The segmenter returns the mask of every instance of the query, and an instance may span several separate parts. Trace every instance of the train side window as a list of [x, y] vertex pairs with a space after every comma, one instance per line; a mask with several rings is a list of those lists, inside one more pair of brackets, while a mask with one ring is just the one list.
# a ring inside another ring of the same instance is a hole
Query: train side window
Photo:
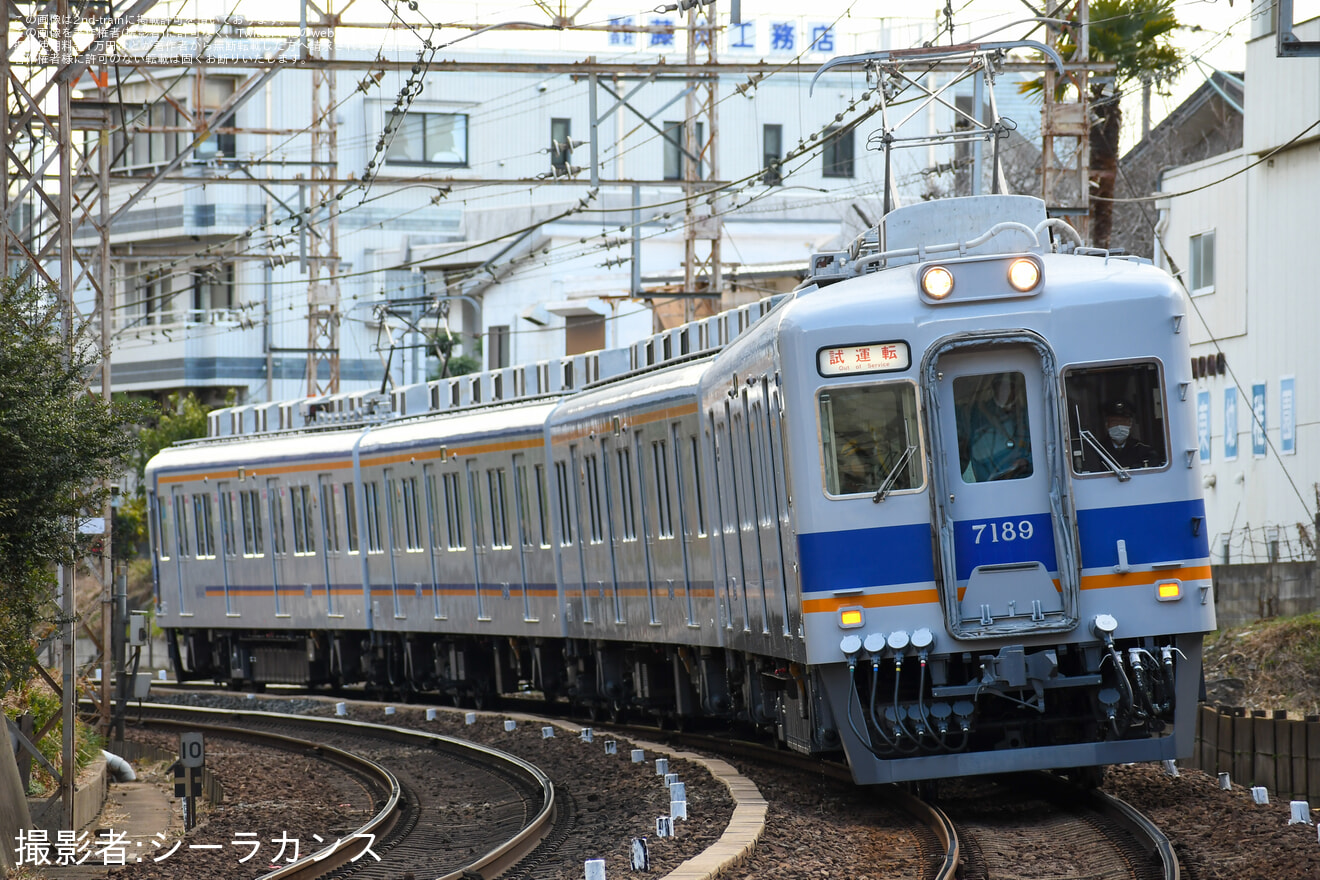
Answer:
[[261, 524], [260, 501], [260, 495], [259, 490], [253, 489], [240, 492], [240, 512], [242, 517], [243, 549], [244, 556], [250, 558], [256, 558], [263, 556], [263, 540]]
[[531, 514], [528, 481], [528, 473], [524, 457], [520, 455], [514, 457], [514, 494], [519, 537], [521, 546], [529, 549], [536, 546], [535, 536], [532, 531]]
[[925, 486], [919, 436], [915, 385], [909, 381], [830, 388], [821, 391], [819, 398], [820, 435], [823, 448], [824, 479], [826, 492], [831, 495], [845, 495], [876, 492], [888, 483], [889, 490], [896, 492], [918, 490]]
[[224, 483], [220, 485], [219, 492], [222, 544], [227, 558], [235, 558], [237, 554], [237, 544], [235, 536], [235, 523], [233, 499], [233, 494]]
[[445, 473], [442, 478], [445, 492], [446, 518], [448, 550], [460, 550], [465, 549], [463, 523], [463, 510], [460, 478], [458, 473]]
[[171, 537], [170, 517], [167, 511], [167, 503], [165, 498], [154, 494], [150, 496], [156, 519], [156, 533], [159, 537], [157, 544], [158, 558], [162, 561], [167, 561], [171, 558], [170, 545]]
[[379, 485], [373, 481], [364, 483], [365, 507], [366, 521], [365, 525], [367, 550], [368, 554], [375, 554], [382, 553], [384, 549], [382, 537], [379, 497]]
[[597, 454], [584, 456], [584, 467], [589, 510], [590, 540], [592, 544], [603, 543], [603, 531], [601, 518], [600, 479]]
[[423, 549], [422, 535], [420, 525], [420, 511], [417, 495], [417, 478], [410, 476], [399, 480], [401, 493], [402, 515], [405, 546], [408, 552], [417, 552]]
[[269, 513], [271, 524], [271, 534], [272, 552], [277, 555], [284, 555], [286, 551], [285, 528], [283, 513], [283, 498], [281, 489], [276, 480], [272, 479], [267, 481], [267, 494]]
[[345, 502], [345, 529], [346, 549], [349, 554], [356, 554], [360, 552], [358, 534], [358, 521], [355, 485], [350, 482], [346, 482], [342, 484]]
[[295, 556], [314, 555], [316, 551], [313, 528], [313, 509], [310, 487], [306, 485], [292, 486], [290, 491], [291, 511], [293, 520], [294, 548]]
[[192, 555], [191, 540], [191, 531], [189, 526], [188, 497], [179, 493], [175, 496], [176, 506], [176, 534], [180, 557], [188, 557]]
[[430, 465], [425, 465], [423, 481], [426, 494], [429, 539], [431, 547], [435, 549], [443, 549], [443, 544], [439, 516], [441, 496], [438, 491], [436, 477]]
[[400, 524], [401, 493], [400, 482], [393, 477], [390, 470], [386, 469], [384, 473], [385, 511], [385, 538], [390, 544], [390, 550], [404, 550], [404, 540]]
[[1162, 468], [1168, 465], [1167, 424], [1159, 365], [1153, 361], [1115, 365], [1075, 367], [1064, 370], [1064, 375], [1069, 435], [1069, 452], [1074, 472], [1080, 475], [1116, 473], [1115, 465], [1124, 471]]
[[545, 466], [541, 464], [536, 464], [533, 470], [536, 490], [540, 546], [546, 548], [551, 547], [550, 524], [547, 484], [545, 474]]
[[474, 548], [480, 548], [486, 546], [484, 527], [484, 518], [485, 514], [480, 487], [480, 473], [473, 467], [468, 472], [468, 494], [471, 506], [472, 526], [472, 540]]
[[667, 451], [667, 444], [665, 440], [652, 441], [653, 463], [656, 487], [657, 533], [658, 538], [670, 538], [674, 537], [672, 509], [670, 493], [670, 481]]
[[328, 477], [322, 476], [319, 480], [319, 488], [322, 511], [324, 519], [324, 537], [326, 553], [338, 553], [340, 549], [338, 514], [338, 500], [334, 485], [330, 481]]
[[701, 537], [707, 537], [707, 520], [704, 499], [704, 487], [701, 475], [701, 453], [698, 436], [693, 433], [690, 437], [690, 450], [693, 478], [697, 534]]
[[555, 463], [557, 491], [559, 504], [558, 508], [561, 542], [561, 546], [571, 546], [573, 542], [573, 529], [569, 493], [570, 486], [567, 463], [560, 461]]
[[487, 470], [487, 486], [490, 504], [492, 548], [507, 548], [512, 546], [509, 539], [505, 483], [505, 473], [503, 468], [495, 468]]
[[626, 447], [616, 450], [617, 463], [620, 483], [619, 490], [621, 504], [622, 538], [626, 541], [635, 541], [637, 538], [633, 483], [630, 450]]
[[194, 522], [196, 533], [197, 559], [210, 559], [216, 557], [212, 522], [212, 507], [210, 494], [205, 492], [193, 495], [194, 515]]

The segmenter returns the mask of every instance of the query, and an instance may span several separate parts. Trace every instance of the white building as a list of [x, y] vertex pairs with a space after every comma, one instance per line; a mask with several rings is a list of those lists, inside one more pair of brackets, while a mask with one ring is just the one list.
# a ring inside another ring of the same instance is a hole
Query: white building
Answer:
[[[1320, 58], [1277, 58], [1270, 14], [1256, 18], [1247, 57], [1243, 149], [1165, 172], [1157, 260], [1181, 275], [1190, 293], [1183, 329], [1193, 342], [1193, 363], [1165, 365], [1196, 397], [1201, 424], [1201, 463], [1206, 487], [1208, 526], [1212, 553], [1219, 562], [1243, 562], [1314, 558], [1320, 478], [1320, 385], [1313, 362], [1314, 343], [1320, 327], [1320, 250], [1314, 242], [1320, 211]], [[1320, 40], [1320, 18], [1296, 27], [1300, 40]]]
[[[469, 354], [479, 336], [483, 367], [526, 362], [580, 351], [583, 346], [627, 346], [658, 329], [651, 300], [633, 298], [631, 255], [633, 183], [641, 206], [640, 273], [659, 277], [683, 273], [681, 179], [692, 160], [677, 146], [688, 80], [664, 76], [664, 57], [682, 59], [681, 28], [676, 48], [611, 45], [616, 60], [648, 63], [645, 77], [600, 79], [594, 144], [580, 144], [563, 164], [584, 167], [572, 179], [502, 185], [498, 181], [551, 176], [551, 141], [592, 140], [593, 101], [586, 77], [537, 71], [536, 63], [577, 63], [581, 54], [530, 55], [505, 50], [444, 54], [445, 60], [518, 62], [520, 73], [418, 71], [338, 73], [335, 113], [341, 181], [379, 174], [367, 189], [350, 185], [338, 208], [341, 391], [360, 391], [424, 380], [435, 365], [422, 343], [436, 319], [423, 319], [423, 303], [449, 302], [449, 315], [439, 321], [456, 333]], [[116, 174], [133, 177], [112, 186], [116, 208], [191, 142], [202, 117], [236, 130], [213, 135], [111, 226], [115, 390], [150, 392], [239, 388], [239, 403], [305, 396], [307, 347], [309, 230], [291, 220], [308, 206], [312, 77], [306, 70], [284, 69], [230, 113], [225, 105], [252, 72], [212, 65], [158, 71], [122, 84], [123, 125], [110, 136]], [[723, 216], [723, 267], [739, 289], [726, 288], [725, 307], [760, 298], [766, 284], [750, 281], [760, 264], [803, 265], [882, 213], [883, 155], [866, 145], [881, 123], [864, 73], [849, 70], [826, 74], [810, 96], [808, 74], [772, 74], [748, 87], [744, 78], [719, 81], [718, 153], [701, 157], [698, 176], [734, 182], [713, 206]], [[953, 148], [926, 148], [894, 152], [895, 189], [903, 199], [953, 191]], [[784, 35], [761, 21], [751, 31], [730, 32], [720, 56], [756, 61]], [[928, 134], [952, 129], [952, 113], [937, 105], [915, 114], [903, 132]], [[212, 43], [212, 53], [274, 52], [280, 46], [225, 31]], [[865, 50], [856, 37], [804, 60], [821, 61], [844, 49]], [[625, 181], [589, 194], [591, 152], [601, 181]], [[376, 58], [376, 50], [354, 50], [340, 42], [337, 58]], [[766, 185], [763, 168], [782, 159], [780, 185]], [[802, 41], [819, 25], [804, 18], [794, 24]], [[619, 34], [596, 33], [592, 38], [613, 41]]]

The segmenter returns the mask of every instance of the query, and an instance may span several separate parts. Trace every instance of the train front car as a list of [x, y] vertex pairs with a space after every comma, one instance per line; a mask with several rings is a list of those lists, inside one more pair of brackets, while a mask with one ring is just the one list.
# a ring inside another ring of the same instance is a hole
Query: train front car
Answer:
[[1025, 196], [982, 196], [918, 204], [887, 215], [878, 246], [815, 260], [816, 278], [784, 309], [779, 332], [808, 662], [825, 697], [822, 723], [836, 732], [860, 784], [1036, 769], [1090, 768], [1112, 763], [1170, 759], [1191, 754], [1201, 669], [1201, 638], [1215, 626], [1193, 407], [1183, 374], [1189, 359], [1182, 300], [1172, 278], [1148, 265], [1103, 254], [1052, 253], [1043, 202]]

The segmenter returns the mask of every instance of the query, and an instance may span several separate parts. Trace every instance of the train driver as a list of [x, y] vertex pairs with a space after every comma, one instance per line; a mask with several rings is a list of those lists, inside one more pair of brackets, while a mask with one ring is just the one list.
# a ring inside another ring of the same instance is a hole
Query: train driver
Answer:
[[1150, 445], [1142, 441], [1134, 430], [1136, 410], [1127, 400], [1118, 399], [1109, 402], [1104, 408], [1104, 435], [1100, 438], [1103, 450], [1121, 466], [1128, 469], [1163, 465], [1162, 456], [1158, 456]]
[[981, 482], [1029, 477], [1033, 471], [1028, 417], [1025, 396], [1025, 378], [1020, 372], [1002, 372], [989, 375], [989, 393], [979, 396], [968, 419], [970, 432], [969, 465], [963, 475], [965, 482]]

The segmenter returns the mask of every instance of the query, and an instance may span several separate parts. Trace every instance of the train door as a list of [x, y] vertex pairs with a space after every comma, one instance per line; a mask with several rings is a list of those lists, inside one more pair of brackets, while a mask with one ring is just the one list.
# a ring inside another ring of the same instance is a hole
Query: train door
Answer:
[[951, 340], [931, 351], [924, 370], [936, 486], [934, 500], [938, 518], [942, 600], [951, 632], [960, 639], [1067, 630], [1076, 626], [1080, 572], [1073, 528], [1066, 512], [1070, 510], [1053, 355], [1042, 339], [1020, 331], [1013, 334], [987, 334], [986, 338]]
[[788, 509], [788, 474], [787, 459], [783, 447], [782, 413], [780, 396], [777, 389], [769, 389], [767, 381], [763, 379], [763, 390], [768, 416], [768, 423], [764, 432], [764, 441], [766, 445], [767, 471], [771, 493], [771, 521], [773, 532], [769, 537], [773, 545], [771, 552], [778, 569], [779, 598], [783, 609], [782, 636], [790, 636], [793, 611], [790, 606], [788, 578], [789, 574], [784, 546], [792, 541]]
[[[672, 465], [675, 476], [675, 491], [679, 520], [680, 542], [686, 610], [685, 620], [688, 626], [694, 625], [693, 580], [693, 564], [692, 557], [696, 500], [695, 483], [689, 484], [689, 469], [684, 467], [683, 454], [685, 439], [682, 434], [682, 422], [673, 422], [670, 431], [670, 438], [673, 457]], [[694, 460], [696, 452], [694, 441], [690, 447]]]
[[430, 574], [433, 618], [438, 620], [444, 619], [440, 596], [439, 563], [437, 555], [442, 546], [442, 531], [440, 523], [440, 497], [436, 474], [432, 464], [424, 464], [422, 469], [425, 498], [426, 522], [425, 537], [429, 570]]
[[393, 469], [386, 468], [383, 473], [384, 492], [385, 545], [384, 549], [388, 556], [390, 581], [394, 619], [406, 619], [402, 604], [397, 569], [397, 559], [403, 544], [400, 521], [402, 488], [401, 484], [402, 480]]
[[222, 575], [226, 616], [234, 615], [231, 593], [231, 565], [236, 558], [236, 545], [234, 537], [234, 521], [232, 497], [228, 482], [220, 482], [217, 487], [222, 544]]
[[761, 559], [755, 479], [753, 474], [748, 421], [748, 398], [745, 390], [740, 397], [740, 405], [732, 411], [728, 426], [730, 437], [731, 470], [736, 533], [742, 560], [741, 608], [745, 632], [751, 632], [753, 624], [754, 597], [759, 603], [763, 630], [765, 615], [765, 582]]
[[721, 558], [723, 563], [724, 593], [727, 629], [748, 628], [746, 607], [742, 607], [741, 628], [737, 609], [746, 602], [744, 572], [746, 568], [740, 536], [738, 516], [736, 469], [737, 453], [732, 437], [730, 405], [725, 401], [723, 419], [714, 421], [713, 428], [715, 493], [718, 500]]
[[[655, 543], [661, 526], [658, 515], [653, 523], [647, 508], [649, 501], [648, 484], [646, 478], [646, 458], [642, 431], [635, 431], [633, 435], [633, 459], [635, 463], [635, 477], [637, 488], [637, 511], [640, 518], [640, 526], [643, 554], [643, 564], [648, 613], [648, 624], [658, 624], [655, 590], [655, 563], [653, 555], [656, 550]], [[660, 494], [658, 474], [654, 484], [657, 498]], [[656, 465], [659, 465], [660, 455], [654, 455]], [[667, 501], [656, 501], [663, 506]]]

